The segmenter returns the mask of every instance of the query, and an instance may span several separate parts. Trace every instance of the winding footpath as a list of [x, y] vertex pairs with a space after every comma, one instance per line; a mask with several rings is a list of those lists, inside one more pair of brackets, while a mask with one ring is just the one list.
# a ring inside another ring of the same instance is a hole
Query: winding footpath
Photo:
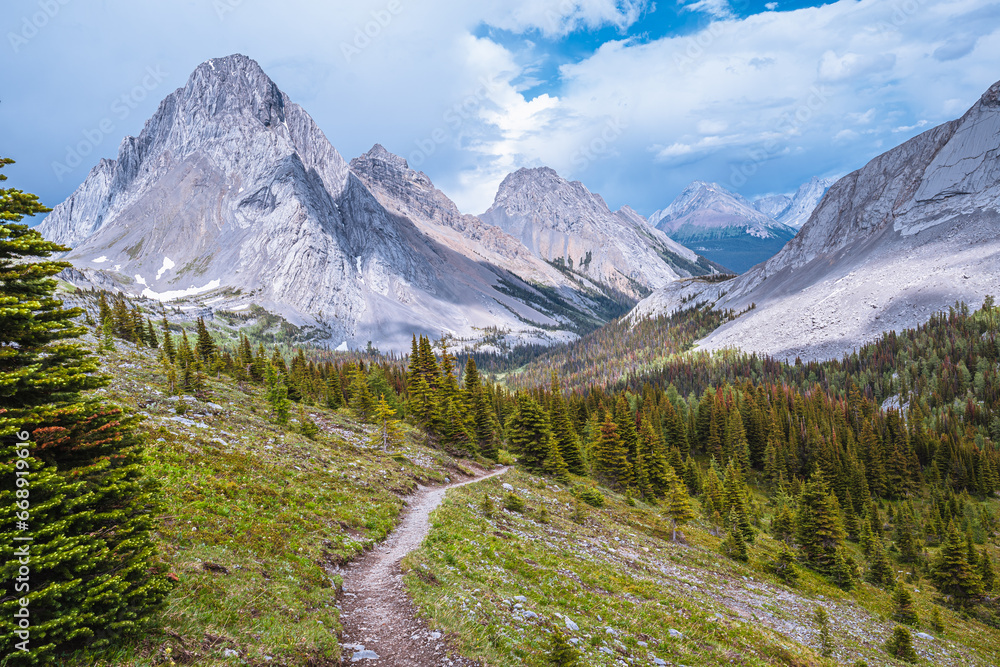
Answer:
[[341, 615], [343, 634], [341, 642], [343, 664], [369, 665], [373, 667], [443, 667], [472, 666], [478, 663], [463, 658], [447, 646], [441, 633], [430, 631], [424, 621], [417, 617], [416, 611], [404, 588], [400, 560], [419, 546], [429, 533], [429, 514], [441, 503], [448, 489], [466, 485], [503, 474], [508, 468], [502, 468], [476, 478], [440, 487], [418, 487], [416, 493], [410, 496], [400, 524], [391, 534], [364, 557], [347, 565], [344, 575]]

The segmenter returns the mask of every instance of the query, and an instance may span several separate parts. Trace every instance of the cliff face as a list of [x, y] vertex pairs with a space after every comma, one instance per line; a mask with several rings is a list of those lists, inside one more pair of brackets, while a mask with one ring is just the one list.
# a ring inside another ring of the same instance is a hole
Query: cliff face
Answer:
[[[163, 300], [188, 295], [211, 307], [241, 309], [254, 302], [295, 322], [320, 323], [336, 338], [363, 347], [369, 340], [385, 349], [406, 349], [413, 332], [474, 338], [491, 326], [531, 340], [562, 336], [576, 325], [568, 318], [554, 315], [547, 298], [504, 268], [473, 259], [421, 231], [403, 210], [387, 210], [334, 148], [305, 111], [287, 98], [251, 59], [237, 55], [200, 64], [184, 86], [166, 97], [139, 136], [123, 140], [116, 160], [100, 162], [72, 196], [54, 209], [39, 229], [48, 238], [74, 247], [68, 257], [91, 283]], [[506, 243], [486, 236], [483, 245]]]
[[[710, 350], [729, 346], [786, 357], [818, 358], [843, 354], [888, 330], [899, 330], [921, 324], [930, 314], [962, 300], [976, 307], [1000, 285], [1000, 109], [1000, 86], [998, 82], [960, 119], [936, 127], [875, 158], [863, 168], [835, 182], [797, 236], [774, 257], [732, 281], [703, 289], [703, 295], [721, 307], [741, 308], [755, 302], [757, 309], [711, 334], [702, 344]], [[679, 286], [672, 286], [637, 307], [637, 314], [647, 315], [675, 309], [679, 304]]]
[[635, 298], [681, 277], [710, 273], [718, 269], [703, 258], [649, 226], [642, 217], [627, 207], [613, 213], [600, 196], [590, 192], [580, 182], [568, 182], [551, 169], [543, 168], [521, 169], [507, 176], [501, 184], [493, 204], [482, 216], [482, 220], [501, 229], [522, 242], [531, 252], [548, 261], [560, 263], [593, 281], [607, 286]]

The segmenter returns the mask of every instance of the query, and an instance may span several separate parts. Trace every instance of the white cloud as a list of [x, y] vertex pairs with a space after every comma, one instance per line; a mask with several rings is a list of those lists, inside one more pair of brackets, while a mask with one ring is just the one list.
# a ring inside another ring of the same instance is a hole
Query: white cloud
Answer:
[[684, 10], [689, 11], [703, 12], [718, 18], [729, 18], [734, 16], [728, 0], [687, 0], [678, 0]]

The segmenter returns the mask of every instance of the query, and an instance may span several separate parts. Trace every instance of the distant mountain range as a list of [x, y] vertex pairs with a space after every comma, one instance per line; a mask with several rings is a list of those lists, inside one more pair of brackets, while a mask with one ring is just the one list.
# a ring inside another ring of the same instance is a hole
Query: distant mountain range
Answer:
[[714, 284], [688, 280], [674, 282], [641, 302], [629, 317], [640, 318], [674, 311], [690, 303], [709, 303], [718, 308], [744, 309], [754, 303], [757, 308], [716, 330], [703, 341], [702, 349], [733, 347], [789, 358], [821, 359], [843, 355], [887, 330], [900, 330], [924, 323], [934, 311], [944, 310], [961, 300], [977, 308], [988, 294], [1000, 292], [1000, 121], [1000, 85], [999, 81], [961, 118], [936, 127], [879, 156], [833, 184], [800, 232], [774, 257], [737, 278]]
[[667, 207], [652, 214], [649, 219], [650, 223], [676, 241], [685, 245], [737, 273], [742, 273], [773, 256], [793, 237], [808, 218], [830, 185], [830, 181], [815, 178], [799, 188], [793, 196], [774, 195], [751, 201], [716, 184], [699, 181], [693, 182]]
[[183, 308], [242, 312], [258, 305], [296, 324], [313, 326], [332, 341], [363, 348], [369, 340], [382, 349], [408, 350], [411, 334], [446, 335], [467, 341], [544, 342], [569, 339], [622, 313], [642, 297], [676, 279], [720, 271], [720, 267], [655, 231], [630, 209], [611, 212], [600, 197], [546, 169], [520, 170], [504, 180], [493, 206], [482, 218], [465, 215], [422, 174], [380, 146], [347, 163], [305, 111], [282, 93], [251, 58], [235, 55], [200, 64], [186, 83], [163, 100], [138, 137], [125, 137], [115, 160], [102, 160], [68, 199], [57, 206], [38, 228], [47, 238], [74, 247], [67, 257], [78, 270], [66, 276], [75, 282], [178, 303]]

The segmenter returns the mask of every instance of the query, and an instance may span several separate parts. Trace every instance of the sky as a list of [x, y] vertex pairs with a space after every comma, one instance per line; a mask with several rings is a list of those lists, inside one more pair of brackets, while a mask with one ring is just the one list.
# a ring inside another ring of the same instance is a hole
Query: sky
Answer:
[[0, 156], [15, 158], [6, 185], [36, 193], [51, 207], [68, 197], [100, 158], [114, 158], [123, 136], [138, 134], [163, 97], [183, 85], [198, 63], [239, 52], [256, 60], [284, 92], [308, 111], [347, 160], [380, 143], [426, 174], [468, 214], [487, 210], [504, 175], [519, 168], [545, 165], [601, 194], [613, 209], [627, 204], [646, 216], [668, 205], [691, 180], [711, 180], [747, 197], [790, 192], [812, 177], [839, 177], [919, 133], [963, 114], [1000, 75], [1000, 4], [993, 0], [841, 0], [834, 2], [723, 0], [337, 0], [330, 2], [242, 0], [7, 0], [0, 25]]

